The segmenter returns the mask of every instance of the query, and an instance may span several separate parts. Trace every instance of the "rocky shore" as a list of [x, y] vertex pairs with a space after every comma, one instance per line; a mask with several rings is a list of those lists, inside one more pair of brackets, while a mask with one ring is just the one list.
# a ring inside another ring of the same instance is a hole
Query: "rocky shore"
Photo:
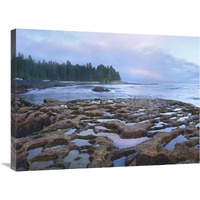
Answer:
[[170, 164], [195, 163], [199, 163], [199, 108], [189, 104], [177, 101], [158, 99], [96, 99], [76, 100], [65, 102], [49, 99], [45, 99], [43, 104], [30, 104], [16, 97], [12, 102], [11, 129], [12, 136], [11, 140], [12, 168], [19, 171], [24, 170], [56, 169], [77, 168], [111, 167], [116, 166], [133, 166]]
[[[11, 92], [14, 94], [22, 94], [27, 92], [31, 89], [43, 89], [55, 87], [60, 87], [69, 86], [77, 84], [101, 84], [101, 82], [91, 82], [73, 81], [60, 81], [38, 80], [12, 80], [11, 83]], [[120, 81], [112, 81], [108, 83], [110, 84], [109, 85], [121, 84], [122, 86], [123, 84], [130, 85], [158, 85], [157, 83], [145, 84], [135, 83], [131, 83]], [[100, 87], [95, 87], [94, 86], [93, 91], [98, 92], [108, 92], [109, 90], [109, 89], [99, 86]]]
[[31, 89], [42, 89], [56, 87], [62, 87], [72, 85], [71, 83], [67, 83], [56, 81], [47, 81], [31, 80], [12, 80], [11, 83], [11, 92], [14, 94], [20, 94], [28, 92]]

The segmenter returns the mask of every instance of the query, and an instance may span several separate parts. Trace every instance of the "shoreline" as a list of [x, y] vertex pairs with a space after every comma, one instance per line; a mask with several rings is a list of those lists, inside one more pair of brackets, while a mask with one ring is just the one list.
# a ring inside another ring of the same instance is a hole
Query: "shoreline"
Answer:
[[22, 94], [27, 92], [31, 89], [43, 89], [57, 87], [69, 86], [73, 84], [67, 83], [61, 83], [58, 81], [44, 81], [36, 80], [38, 81], [26, 80], [12, 80], [11, 83], [11, 93], [16, 94]]
[[160, 85], [156, 83], [143, 84], [141, 83], [131, 83], [120, 81], [113, 81], [109, 83], [103, 83], [95, 81], [91, 82], [87, 81], [83, 82], [84, 81], [58, 81], [40, 80], [12, 80], [11, 83], [11, 92], [14, 94], [21, 94], [26, 93], [31, 89], [43, 89], [57, 87], [71, 86], [77, 84], [87, 84], [110, 85], [149, 85]]
[[[45, 99], [43, 104], [28, 104], [25, 101], [18, 99], [12, 102], [12, 148], [13, 168], [17, 170], [24, 170], [80, 168], [106, 167], [121, 166], [150, 165], [186, 163], [199, 163], [199, 108], [189, 104], [174, 100], [152, 99], [123, 99], [87, 99], [67, 101], [61, 101], [50, 99]], [[73, 156], [74, 160], [70, 160]]]

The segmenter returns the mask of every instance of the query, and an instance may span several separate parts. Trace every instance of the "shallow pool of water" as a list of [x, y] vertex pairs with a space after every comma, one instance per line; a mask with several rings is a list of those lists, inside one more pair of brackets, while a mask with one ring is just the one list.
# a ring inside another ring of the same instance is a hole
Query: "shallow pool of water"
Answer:
[[57, 145], [47, 148], [45, 148], [45, 152], [46, 151], [59, 148], [66, 146], [64, 145]]
[[181, 143], [185, 141], [188, 141], [188, 139], [187, 139], [182, 135], [180, 135], [170, 141], [164, 148], [168, 150], [173, 150], [174, 149], [176, 144], [179, 143]]
[[150, 121], [148, 120], [144, 120], [139, 122], [137, 123], [145, 123]]
[[173, 112], [168, 112], [164, 113], [160, 113], [160, 114], [165, 116], [166, 115], [172, 115], [176, 113]]
[[199, 123], [194, 126], [196, 127], [200, 127], [200, 123]]
[[100, 104], [102, 102], [99, 100], [95, 101], [90, 102], [93, 104]]
[[161, 128], [165, 125], [167, 125], [167, 123], [161, 122], [158, 123], [154, 126], [151, 128]]
[[182, 108], [177, 108], [173, 110], [173, 111], [177, 112], [182, 110]]
[[167, 127], [167, 128], [155, 130], [149, 131], [147, 131], [151, 133], [160, 132], [170, 132], [178, 127]]
[[128, 122], [117, 119], [98, 119], [97, 121], [101, 123], [105, 123], [111, 121], [118, 121], [128, 126], [133, 126], [137, 123]]
[[100, 130], [110, 130], [106, 128], [107, 127], [101, 126], [97, 126], [96, 125], [95, 130], [99, 131]]
[[94, 131], [92, 130], [94, 129], [88, 129], [86, 130], [81, 132], [77, 135], [85, 136], [92, 135], [96, 135]]
[[73, 134], [76, 130], [77, 129], [71, 129], [63, 134], [68, 135], [69, 135]]
[[90, 145], [89, 140], [81, 139], [75, 139], [70, 142], [75, 143], [75, 145], [80, 147], [83, 146], [91, 146], [91, 143]]
[[97, 121], [101, 123], [103, 122], [106, 123], [104, 122], [115, 121], [121, 121], [118, 119], [98, 119]]
[[136, 112], [138, 113], [134, 113], [133, 116], [145, 115], [144, 114], [146, 113], [144, 112]]
[[185, 128], [185, 125], [184, 124], [178, 127], [179, 128]]
[[125, 139], [119, 138], [121, 137], [117, 134], [113, 133], [109, 133], [103, 132], [96, 133], [91, 129], [89, 129], [85, 131], [79, 133], [79, 135], [84, 136], [90, 135], [101, 136], [110, 138], [113, 142], [113, 145], [119, 148], [119, 149], [131, 147], [135, 146], [142, 142], [151, 139], [147, 137], [137, 138], [129, 139]]
[[114, 167], [116, 167], [125, 166], [125, 162], [126, 158], [125, 156], [122, 157], [113, 161]]
[[179, 118], [177, 121], [184, 121], [188, 119], [190, 118], [188, 117], [192, 114], [190, 112], [187, 116]]
[[144, 112], [146, 110], [144, 109], [140, 109], [136, 112]]
[[40, 154], [42, 151], [43, 147], [38, 147], [40, 148], [36, 148], [28, 151], [29, 155], [27, 157], [28, 160], [33, 158]]
[[91, 126], [95, 126], [96, 124], [97, 123], [93, 123], [89, 122], [88, 125]]
[[129, 123], [123, 123], [127, 126], [133, 126], [137, 123], [127, 122]]
[[36, 168], [38, 169], [42, 169], [45, 168], [54, 164], [54, 161], [52, 160], [48, 161], [38, 161], [32, 162], [32, 164], [31, 165]]
[[87, 166], [90, 162], [89, 158], [90, 156], [89, 154], [85, 153], [79, 153], [79, 151], [77, 150], [71, 150], [68, 155], [64, 158], [63, 157], [63, 162], [70, 165], [67, 167], [71, 169], [78, 168], [86, 168]]
[[173, 118], [169, 118], [173, 120], [177, 119], [177, 117], [171, 117]]
[[105, 136], [109, 138], [113, 141], [113, 145], [119, 148], [120, 149], [131, 147], [135, 146], [143, 142], [144, 141], [151, 139], [147, 137], [138, 138], [130, 139], [123, 139], [119, 137], [120, 136], [114, 133], [105, 133], [101, 132], [103, 133], [99, 133], [98, 136]]
[[103, 116], [107, 117], [111, 117], [115, 114], [112, 114], [108, 112], [103, 111]]
[[62, 108], [68, 108], [68, 106], [66, 105], [61, 105]]
[[198, 139], [200, 138], [195, 136], [193, 137], [188, 138], [191, 140], [192, 139]]

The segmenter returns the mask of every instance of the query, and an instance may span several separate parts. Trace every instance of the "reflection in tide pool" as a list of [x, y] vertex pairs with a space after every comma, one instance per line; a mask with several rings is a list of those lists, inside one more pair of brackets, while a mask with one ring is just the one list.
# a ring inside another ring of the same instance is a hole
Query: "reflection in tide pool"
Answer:
[[82, 153], [80, 154], [78, 150], [71, 150], [69, 153], [63, 160], [64, 163], [68, 164], [68, 168], [72, 169], [79, 168], [86, 168], [87, 166], [90, 162], [89, 158], [90, 156], [90, 155], [86, 153]]
[[43, 147], [38, 147], [40, 148], [36, 148], [28, 151], [29, 153], [29, 154], [27, 158], [28, 160], [33, 158], [40, 154], [42, 151]]
[[182, 121], [183, 122], [189, 119], [189, 116], [192, 114], [190, 113], [189, 112], [188, 116], [182, 117], [177, 120], [178, 121]]
[[76, 130], [77, 129], [71, 129], [63, 134], [68, 135], [69, 135], [73, 134]]
[[196, 127], [200, 127], [200, 123], [199, 123], [194, 126]]
[[113, 145], [119, 148], [119, 149], [131, 147], [138, 145], [138, 144], [143, 142], [144, 141], [151, 139], [147, 137], [136, 138], [130, 139], [124, 139], [120, 138], [120, 136], [118, 134], [112, 133], [101, 132], [96, 134], [92, 129], [89, 129], [85, 131], [79, 133], [79, 135], [84, 136], [90, 135], [101, 136], [110, 138], [113, 142]]
[[47, 148], [45, 148], [46, 151], [59, 148], [66, 146], [64, 145], [57, 145]]
[[75, 143], [76, 146], [91, 146], [91, 143], [90, 145], [89, 140], [81, 139], [75, 139], [70, 142]]
[[36, 168], [38, 169], [42, 169], [45, 168], [54, 164], [54, 161], [52, 160], [48, 161], [38, 161], [32, 162], [32, 164], [31, 165]]
[[182, 135], [180, 135], [178, 136], [169, 142], [164, 148], [168, 150], [173, 150], [174, 149], [176, 144], [179, 143], [181, 143], [185, 141], [189, 141]]
[[147, 131], [151, 133], [160, 132], [170, 132], [178, 127], [166, 127], [168, 128], [154, 130], [150, 131]]
[[133, 123], [129, 122], [131, 123], [117, 119], [98, 119], [97, 122], [104, 123], [111, 121], [118, 121], [128, 126], [132, 126], [136, 124], [137, 123]]
[[116, 167], [125, 166], [125, 162], [126, 158], [125, 156], [122, 157], [113, 161], [114, 167]]
[[156, 126], [150, 127], [153, 128], [161, 128], [165, 125], [166, 125], [168, 124], [161, 121], [160, 122], [155, 125]]

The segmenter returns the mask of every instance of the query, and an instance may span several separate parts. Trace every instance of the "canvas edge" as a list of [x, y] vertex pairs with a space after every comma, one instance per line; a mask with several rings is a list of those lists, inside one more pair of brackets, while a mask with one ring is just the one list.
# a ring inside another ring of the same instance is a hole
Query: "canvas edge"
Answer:
[[[11, 48], [10, 63], [11, 71], [10, 78], [11, 84], [11, 88], [10, 88], [12, 92], [12, 87], [14, 87], [15, 83], [14, 85], [12, 80], [15, 76], [16, 78], [16, 29], [12, 29], [10, 35], [11, 33]], [[10, 151], [11, 157], [11, 165], [10, 165], [12, 170], [16, 171], [16, 157], [15, 152], [13, 148], [14, 148], [12, 141], [12, 135], [15, 134], [14, 131], [13, 125], [15, 124], [11, 124], [13, 123], [11, 112], [10, 114], [11, 120], [10, 124], [11, 122], [10, 130], [11, 148], [11, 153]], [[12, 97], [11, 99], [10, 105], [11, 107]]]

